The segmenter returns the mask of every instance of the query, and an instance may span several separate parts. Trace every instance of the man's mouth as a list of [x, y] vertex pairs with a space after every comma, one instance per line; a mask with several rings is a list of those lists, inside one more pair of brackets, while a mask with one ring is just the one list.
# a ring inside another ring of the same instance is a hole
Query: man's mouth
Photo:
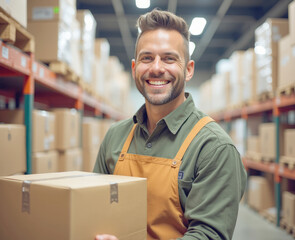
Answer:
[[165, 80], [160, 80], [156, 81], [152, 80], [147, 80], [147, 83], [151, 85], [158, 86], [165, 85], [169, 83], [171, 81]]

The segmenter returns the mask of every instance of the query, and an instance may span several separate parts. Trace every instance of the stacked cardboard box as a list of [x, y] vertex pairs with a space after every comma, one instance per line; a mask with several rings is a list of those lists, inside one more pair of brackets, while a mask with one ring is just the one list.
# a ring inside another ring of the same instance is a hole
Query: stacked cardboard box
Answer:
[[283, 217], [288, 227], [295, 227], [295, 196], [294, 192], [284, 191], [283, 194], [282, 198], [283, 202]]
[[19, 0], [8, 0], [10, 1], [4, 0], [0, 0], [0, 6], [1, 12], [4, 12], [15, 20], [19, 23], [24, 27], [26, 28], [27, 26], [27, 0], [17, 1]]
[[210, 79], [201, 84], [201, 85], [199, 89], [200, 102], [199, 103], [199, 108], [203, 111], [208, 114], [213, 112], [212, 108], [213, 104], [212, 86], [212, 82], [211, 79]]
[[295, 67], [294, 69], [295, 63], [295, 9], [295, 3], [293, 0], [293, 2], [289, 4], [288, 10], [289, 14], [289, 35], [286, 36], [279, 41], [279, 67], [278, 88], [279, 92], [286, 91], [287, 89], [295, 85]]
[[[57, 154], [55, 150], [55, 139], [56, 141], [55, 132], [55, 116], [51, 113], [47, 111], [35, 110], [33, 112], [32, 139], [32, 150], [33, 154], [32, 159], [32, 173], [52, 172], [57, 171]], [[0, 110], [0, 121], [7, 123], [20, 124], [24, 124], [24, 110]]]
[[105, 84], [106, 80], [105, 71], [107, 64], [110, 52], [110, 47], [109, 43], [107, 39], [101, 39], [96, 39], [95, 42], [95, 65], [93, 71], [93, 89], [94, 87], [96, 93], [101, 96], [104, 96], [105, 92]]
[[62, 108], [60, 109], [53, 109], [53, 113], [55, 114], [56, 122], [55, 134], [56, 136], [56, 144], [55, 146], [59, 153], [59, 166], [58, 171], [63, 171], [82, 170], [82, 159], [81, 140], [80, 142], [81, 134], [81, 119], [80, 114], [77, 110], [73, 109], [68, 109]]
[[70, 66], [72, 61], [71, 51], [72, 29], [72, 25], [76, 16], [76, 0], [54, 0], [49, 2], [46, 0], [30, 0], [28, 3], [27, 13], [28, 17], [28, 31], [34, 35], [36, 43], [35, 59], [46, 62], [59, 61], [67, 62]]
[[212, 88], [212, 96], [214, 96], [213, 100], [212, 109], [210, 109], [214, 112], [219, 112], [225, 109], [226, 109], [230, 102], [230, 95], [229, 97], [230, 91], [229, 85], [230, 83], [230, 73], [228, 72], [222, 72], [224, 73], [219, 73], [212, 76], [211, 80]]
[[286, 129], [284, 132], [284, 156], [291, 157], [289, 158], [294, 158], [294, 162], [295, 160], [295, 143], [294, 145], [295, 139], [295, 129]]
[[274, 188], [273, 184], [271, 180], [265, 177], [261, 176], [250, 176], [249, 178], [248, 199], [248, 204], [253, 208], [258, 211], [262, 211], [272, 207], [274, 206]]
[[247, 145], [246, 156], [250, 158], [251, 160], [260, 161], [261, 157], [260, 145], [260, 141], [259, 136], [249, 136], [247, 139]]
[[289, 30], [291, 38], [291, 46], [294, 46], [295, 44], [295, 1], [294, 1], [290, 3], [288, 9], [289, 25]]
[[[0, 160], [0, 176], [3, 176], [15, 174], [22, 173], [26, 172], [26, 145], [25, 130], [25, 126], [21, 124], [4, 124], [0, 123], [0, 151], [1, 155]], [[1, 117], [1, 112], [0, 115]]]
[[84, 117], [83, 122], [82, 133], [83, 131], [82, 137], [83, 157], [83, 171], [87, 171], [89, 172], [93, 171], [93, 169], [96, 159], [99, 148], [100, 142], [100, 125], [99, 120], [92, 118], [85, 118]]
[[260, 96], [263, 94], [267, 94], [272, 98], [275, 94], [277, 89], [278, 81], [278, 54], [278, 43], [280, 39], [288, 34], [289, 30], [288, 19], [267, 19], [264, 23], [255, 30], [255, 50], [256, 58], [257, 80], [257, 95]]
[[93, 76], [93, 70], [95, 57], [94, 50], [96, 27], [97, 24], [95, 19], [91, 12], [88, 10], [78, 10], [77, 13], [77, 20], [79, 21], [81, 29], [80, 42], [80, 55], [82, 66], [82, 75], [83, 81], [84, 81], [88, 84], [92, 84]]
[[243, 90], [242, 97], [242, 102], [245, 103], [252, 103], [256, 101], [256, 62], [254, 50], [255, 49], [251, 48], [244, 52], [242, 62], [242, 69], [243, 67], [242, 73], [243, 73], [241, 77], [242, 85], [242, 92]]
[[242, 86], [243, 67], [242, 67], [244, 51], [236, 51], [231, 55], [230, 59], [232, 67], [231, 66], [230, 77], [230, 107], [241, 106], [243, 93], [242, 94], [243, 88], [242, 90], [243, 84]]
[[287, 88], [292, 86], [292, 82], [294, 85], [295, 81], [295, 67], [294, 69], [295, 63], [295, 44], [293, 47], [291, 44], [291, 36], [287, 35], [279, 41], [279, 56], [278, 77], [278, 90], [281, 91], [285, 90]]
[[108, 175], [80, 172], [65, 172], [63, 173], [56, 173], [25, 175], [6, 177], [0, 179], [0, 190], [1, 194], [0, 203], [0, 239], [10, 240], [21, 239], [40, 240], [38, 239], [50, 240], [55, 239], [70, 240], [93, 239], [96, 234], [108, 233], [116, 236], [121, 240], [146, 240], [147, 203], [147, 190], [146, 179], [124, 176]]

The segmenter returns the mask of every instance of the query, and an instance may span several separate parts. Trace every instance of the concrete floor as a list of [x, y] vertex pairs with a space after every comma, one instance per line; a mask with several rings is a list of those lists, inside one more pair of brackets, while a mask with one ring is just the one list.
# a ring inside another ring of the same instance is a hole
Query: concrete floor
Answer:
[[269, 222], [261, 216], [256, 212], [244, 204], [240, 204], [239, 215], [238, 213], [238, 218], [234, 234], [232, 240], [295, 240], [292, 236], [280, 228]]

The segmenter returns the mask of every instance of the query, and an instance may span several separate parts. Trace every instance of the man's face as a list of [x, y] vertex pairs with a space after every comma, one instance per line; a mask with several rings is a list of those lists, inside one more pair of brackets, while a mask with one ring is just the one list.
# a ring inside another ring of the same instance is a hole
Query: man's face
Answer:
[[192, 60], [185, 64], [184, 47], [184, 41], [180, 33], [174, 30], [157, 29], [145, 32], [140, 38], [138, 42], [136, 60], [133, 60], [132, 65], [132, 72], [137, 88], [146, 99], [147, 102], [153, 105], [162, 105], [178, 99], [184, 99], [184, 90], [185, 82], [190, 80], [193, 74], [194, 68], [194, 64]]

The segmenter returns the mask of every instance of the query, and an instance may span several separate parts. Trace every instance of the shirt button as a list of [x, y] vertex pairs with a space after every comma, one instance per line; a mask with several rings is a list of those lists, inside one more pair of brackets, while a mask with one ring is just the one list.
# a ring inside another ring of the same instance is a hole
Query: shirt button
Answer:
[[149, 148], [151, 148], [152, 147], [152, 143], [147, 143], [146, 147]]

